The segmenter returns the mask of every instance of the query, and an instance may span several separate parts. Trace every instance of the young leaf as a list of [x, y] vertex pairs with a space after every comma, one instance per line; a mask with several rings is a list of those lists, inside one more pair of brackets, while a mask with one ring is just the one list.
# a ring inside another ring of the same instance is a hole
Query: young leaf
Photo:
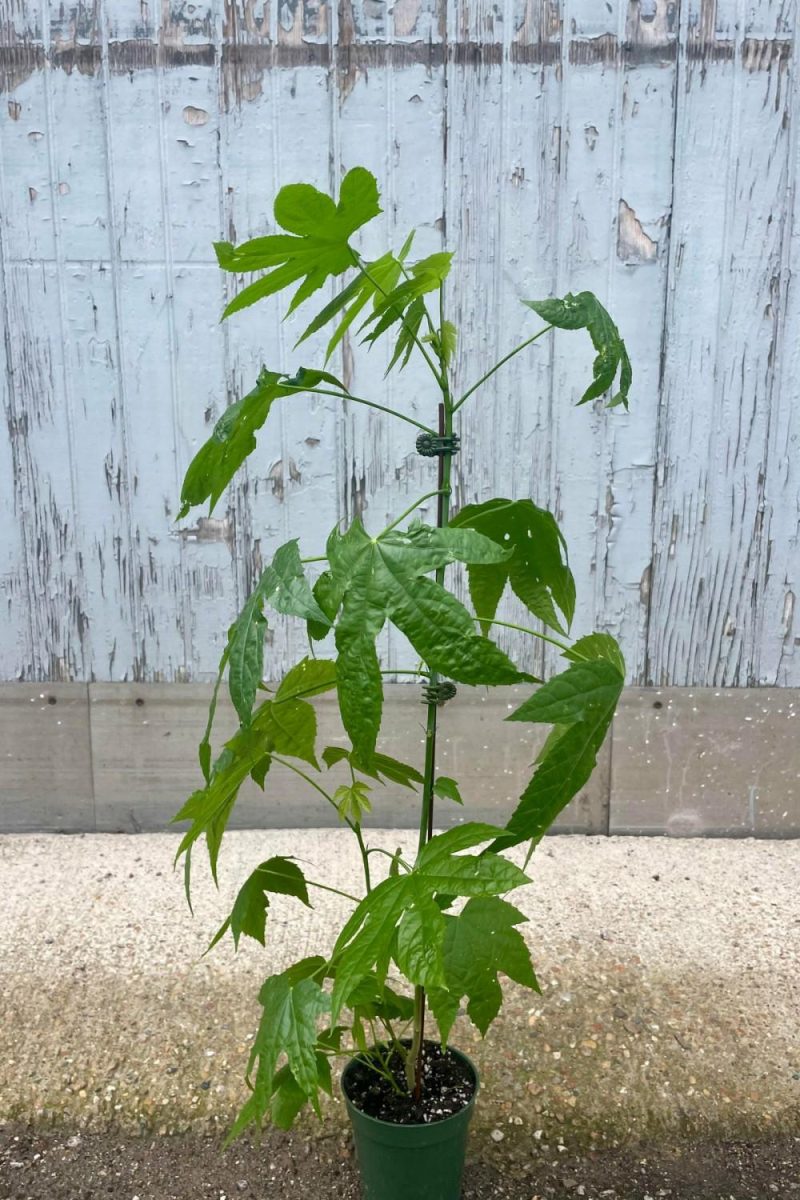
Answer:
[[422, 774], [414, 767], [379, 752], [375, 753], [368, 767], [361, 764], [351, 751], [343, 747], [327, 747], [322, 753], [323, 760], [329, 769], [343, 761], [350, 762], [354, 769], [382, 783], [386, 780], [414, 789], [415, 785], [424, 783]]
[[375, 748], [382, 710], [383, 689], [375, 642], [387, 618], [399, 628], [428, 666], [464, 683], [511, 683], [525, 677], [496, 645], [475, 633], [473, 621], [458, 599], [425, 574], [451, 562], [502, 562], [507, 552], [477, 532], [465, 529], [434, 529], [416, 523], [404, 532], [395, 530], [371, 539], [358, 519], [343, 536], [334, 530], [327, 544], [332, 583], [344, 597], [335, 629], [337, 651], [337, 682], [341, 715], [359, 761], [370, 765]]
[[209, 950], [218, 943], [228, 929], [231, 931], [236, 949], [242, 934], [251, 937], [263, 946], [265, 942], [266, 913], [269, 906], [268, 893], [289, 895], [300, 899], [306, 906], [310, 906], [304, 875], [294, 862], [285, 857], [274, 857], [261, 864], [249, 877], [238, 893], [231, 913], [210, 943]]
[[445, 367], [449, 366], [456, 351], [458, 335], [457, 328], [452, 322], [445, 320], [442, 325], [441, 329], [427, 334], [422, 338], [423, 342], [431, 344], [435, 352]]
[[402, 358], [401, 368], [407, 364], [415, 343], [420, 337], [420, 330], [426, 315], [424, 295], [439, 288], [449, 272], [452, 257], [451, 253], [439, 252], [411, 266], [410, 276], [376, 300], [373, 313], [360, 328], [373, 327], [363, 340], [372, 344], [394, 324], [401, 324], [397, 340], [386, 374]]
[[435, 781], [433, 790], [435, 795], [441, 798], [450, 800], [460, 805], [464, 804], [456, 781], [446, 776], [440, 776]]
[[413, 239], [413, 231], [398, 256], [388, 253], [374, 262], [366, 263], [363, 271], [322, 309], [302, 334], [297, 345], [325, 325], [341, 312], [345, 312], [343, 317], [329, 340], [326, 353], [327, 362], [351, 325], [369, 302], [378, 303], [383, 296], [395, 288], [401, 275], [402, 265]]
[[333, 689], [336, 685], [336, 663], [330, 660], [306, 658], [292, 667], [281, 682], [275, 694], [274, 703], [280, 703], [296, 699], [306, 699]]
[[483, 504], [465, 506], [451, 522], [451, 527], [475, 529], [513, 553], [508, 560], [497, 564], [473, 564], [468, 567], [470, 594], [477, 616], [487, 619], [480, 622], [483, 632], [487, 633], [507, 583], [532, 614], [561, 633], [567, 632], [556, 612], [556, 607], [560, 610], [568, 629], [574, 615], [575, 599], [575, 583], [567, 562], [564, 539], [552, 514], [538, 507], [529, 500], [493, 499]]
[[[582, 658], [542, 687], [507, 719], [555, 725], [538, 759], [535, 772], [508, 823], [505, 834], [496, 840], [490, 848], [494, 852], [528, 840], [537, 843], [561, 811], [587, 782], [596, 764], [597, 755], [610, 726], [624, 682], [624, 663], [618, 647], [614, 642], [614, 651], [608, 650], [608, 657]], [[605, 643], [583, 638], [585, 654], [592, 649], [598, 652]]]
[[614, 322], [607, 311], [591, 292], [582, 292], [576, 295], [568, 294], [562, 299], [551, 299], [539, 302], [523, 301], [549, 324], [567, 330], [587, 328], [597, 354], [593, 366], [594, 381], [585, 392], [579, 404], [598, 398], [612, 388], [619, 369], [619, 392], [609, 401], [609, 408], [621, 404], [628, 410], [629, 391], [632, 383], [632, 369], [625, 345]]
[[342, 785], [335, 790], [333, 797], [339, 813], [343, 820], [349, 819], [355, 824], [360, 824], [364, 814], [371, 812], [371, 802], [369, 798], [370, 788], [362, 781], [355, 781], [348, 785]]
[[527, 944], [515, 927], [528, 919], [506, 901], [493, 897], [470, 899], [459, 916], [443, 918], [446, 923], [443, 947], [443, 963], [447, 989], [451, 999], [467, 995], [469, 999], [467, 1011], [471, 1019], [484, 1036], [500, 1008], [503, 999], [497, 973], [502, 973], [523, 986], [539, 991]]
[[288, 185], [280, 190], [274, 204], [275, 221], [289, 233], [257, 238], [236, 247], [226, 243], [215, 243], [219, 265], [225, 270], [240, 273], [264, 270], [268, 272], [233, 298], [223, 312], [223, 318], [299, 282], [288, 309], [289, 313], [321, 287], [331, 276], [338, 276], [354, 265], [356, 258], [348, 239], [361, 227], [381, 213], [377, 184], [373, 176], [363, 168], [353, 168], [342, 181], [338, 204], [312, 186], [305, 184]]

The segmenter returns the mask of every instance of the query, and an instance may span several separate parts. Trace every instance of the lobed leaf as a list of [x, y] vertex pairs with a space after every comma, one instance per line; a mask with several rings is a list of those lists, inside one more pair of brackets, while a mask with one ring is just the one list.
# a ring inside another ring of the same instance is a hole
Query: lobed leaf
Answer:
[[267, 270], [266, 274], [245, 288], [232, 299], [223, 312], [223, 319], [261, 299], [299, 283], [289, 306], [289, 313], [318, 290], [331, 277], [341, 275], [358, 260], [348, 240], [361, 227], [381, 213], [377, 183], [369, 172], [359, 167], [348, 172], [341, 184], [338, 204], [309, 184], [288, 185], [279, 191], [274, 204], [275, 221], [290, 235], [280, 234], [254, 239], [236, 247], [226, 243], [214, 244], [219, 264], [225, 270], [239, 273]]
[[[464, 995], [468, 997], [467, 1013], [481, 1033], [485, 1034], [498, 1013], [502, 1002], [502, 993], [497, 974], [502, 973], [523, 986], [540, 991], [525, 940], [515, 927], [528, 919], [522, 913], [504, 900], [494, 897], [479, 897], [468, 900], [459, 916], [442, 918], [446, 923], [443, 945], [443, 968], [450, 1004]], [[437, 1008], [443, 1003], [440, 997]]]
[[334, 631], [337, 649], [337, 684], [342, 719], [360, 763], [371, 764], [381, 720], [383, 689], [375, 642], [386, 621], [391, 620], [409, 640], [427, 666], [463, 683], [510, 683], [526, 678], [495, 644], [475, 634], [474, 623], [464, 606], [442, 586], [424, 575], [451, 562], [503, 562], [509, 553], [473, 529], [434, 529], [415, 523], [406, 531], [393, 530], [371, 539], [358, 519], [342, 536], [335, 529], [328, 542], [331, 587], [343, 599]]
[[302, 368], [293, 376], [268, 371], [266, 367], [262, 367], [255, 388], [244, 397], [227, 408], [214, 427], [211, 435], [194, 457], [188, 468], [183, 481], [178, 519], [184, 518], [193, 507], [209, 501], [209, 513], [213, 511], [219, 499], [244, 461], [257, 447], [256, 433], [263, 427], [276, 400], [287, 396], [302, 394], [303, 390], [316, 388], [322, 382], [335, 384], [346, 396], [346, 389], [335, 377], [324, 372]]
[[[495, 841], [489, 849], [498, 851], [527, 840], [537, 843], [564, 807], [588, 781], [596, 765], [597, 755], [609, 729], [624, 682], [624, 661], [618, 646], [608, 635], [594, 635], [575, 644], [582, 656], [565, 671], [549, 681], [507, 719], [555, 725], [537, 760], [535, 771], [506, 827], [506, 833]], [[575, 646], [569, 653], [574, 656]]]
[[569, 293], [562, 299], [523, 302], [549, 324], [565, 330], [588, 329], [596, 353], [593, 368], [593, 381], [578, 404], [586, 403], [601, 396], [612, 388], [619, 370], [619, 391], [609, 402], [609, 408], [621, 404], [628, 410], [629, 393], [632, 382], [632, 368], [626, 348], [615, 323], [593, 293], [583, 292], [576, 295]]
[[237, 950], [240, 937], [245, 934], [264, 946], [267, 910], [269, 906], [269, 893], [294, 896], [310, 907], [306, 883], [303, 873], [290, 858], [274, 857], [259, 865], [248, 878], [237, 895], [231, 913], [215, 935], [208, 948], [213, 948], [230, 928]]
[[[575, 583], [567, 561], [565, 541], [552, 514], [537, 507], [530, 499], [514, 501], [498, 498], [479, 505], [466, 505], [452, 520], [451, 527], [476, 530], [511, 552], [506, 561], [492, 564], [472, 564], [468, 566], [470, 594], [477, 615], [482, 618], [481, 627], [487, 634], [507, 584], [533, 615], [561, 633], [566, 632], [573, 618], [575, 603]], [[563, 624], [557, 613], [557, 608], [563, 616]]]

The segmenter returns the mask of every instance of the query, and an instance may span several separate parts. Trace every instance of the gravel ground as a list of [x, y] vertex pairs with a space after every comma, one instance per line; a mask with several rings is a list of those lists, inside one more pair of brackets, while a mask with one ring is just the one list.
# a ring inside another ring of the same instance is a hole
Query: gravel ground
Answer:
[[[510, 1172], [527, 1169], [533, 1154], [622, 1153], [641, 1140], [700, 1139], [789, 1139], [800, 1134], [800, 842], [680, 841], [665, 839], [550, 838], [531, 862], [532, 884], [514, 898], [531, 919], [526, 929], [545, 994], [538, 998], [510, 985], [504, 1014], [483, 1043], [463, 1021], [453, 1038], [479, 1062], [483, 1087], [472, 1139], [474, 1153]], [[295, 854], [308, 876], [347, 890], [357, 884], [358, 860], [345, 833], [327, 830], [234, 833], [225, 840], [220, 868], [221, 894], [216, 893], [198, 856], [194, 919], [188, 912], [173, 862], [175, 835], [4, 836], [0, 841], [0, 1119], [16, 1129], [66, 1128], [83, 1137], [159, 1134], [219, 1135], [244, 1097], [243, 1070], [257, 1018], [256, 992], [263, 976], [304, 953], [326, 951], [349, 904], [329, 895], [311, 912], [283, 897], [271, 907], [267, 951], [248, 943], [235, 957], [227, 944], [200, 958], [248, 871], [271, 854]], [[312, 1136], [340, 1136], [342, 1108], [335, 1100]], [[396, 832], [372, 837], [383, 845], [411, 844], [412, 836]]]
[[[195, 1134], [158, 1138], [100, 1134], [70, 1134], [0, 1126], [0, 1200], [165, 1200], [359, 1200], [360, 1194], [351, 1145], [341, 1136], [268, 1133], [258, 1142], [245, 1139], [223, 1153], [218, 1139]], [[582, 1153], [557, 1151], [534, 1143], [527, 1162], [509, 1172], [500, 1147], [471, 1147], [466, 1165], [462, 1200], [704, 1200], [767, 1200], [776, 1195], [785, 1200], [800, 1197], [800, 1138], [781, 1138], [755, 1143], [701, 1143], [690, 1141]]]

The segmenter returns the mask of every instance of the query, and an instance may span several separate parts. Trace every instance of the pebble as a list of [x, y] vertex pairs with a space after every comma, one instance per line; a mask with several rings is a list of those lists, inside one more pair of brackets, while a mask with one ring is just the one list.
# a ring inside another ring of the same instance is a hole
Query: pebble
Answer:
[[491, 1139], [497, 1143], [503, 1141], [505, 1135], [502, 1131], [498, 1129], [494, 1129], [491, 1133]]

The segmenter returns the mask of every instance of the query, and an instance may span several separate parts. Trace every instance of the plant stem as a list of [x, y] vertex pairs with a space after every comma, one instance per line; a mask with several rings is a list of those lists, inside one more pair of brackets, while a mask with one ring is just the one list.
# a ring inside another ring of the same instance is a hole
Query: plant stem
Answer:
[[[438, 706], [435, 701], [427, 705], [424, 778], [418, 846], [418, 856], [432, 836], [434, 811], [434, 789], [436, 766], [436, 743]], [[414, 1017], [412, 1042], [408, 1058], [408, 1078], [411, 1086], [413, 1070], [413, 1090], [416, 1101], [421, 1099], [422, 1084], [424, 1036], [426, 1002], [425, 989], [416, 985], [414, 996]], [[437, 528], [444, 528], [448, 525], [451, 485], [452, 455], [442, 455], [439, 459], [439, 498], [437, 516]], [[442, 401], [439, 408], [439, 432], [441, 436], [451, 436], [453, 431], [453, 410], [446, 366], [441, 360], [441, 375]], [[444, 584], [445, 570], [443, 566], [436, 570], [436, 581], [440, 586]], [[430, 686], [435, 687], [439, 680], [438, 672], [431, 671], [429, 676]], [[442, 293], [440, 288], [440, 320], [444, 322]]]
[[277, 763], [284, 766], [306, 781], [310, 786], [323, 796], [354, 833], [358, 841], [364, 868], [365, 880], [367, 892], [371, 891], [371, 885], [368, 860], [360, 829], [353, 821], [346, 817], [342, 818], [337, 805], [332, 796], [304, 771], [282, 757], [272, 754], [272, 759]]
[[351, 401], [380, 411], [393, 416], [416, 427], [422, 431], [434, 434], [435, 430], [411, 417], [394, 409], [366, 399], [352, 395], [348, 392], [337, 392], [333, 390], [289, 385], [283, 385], [299, 394], [304, 393], [328, 396], [347, 401]]
[[401, 514], [377, 536], [376, 541], [395, 528], [417, 508], [427, 500], [435, 496], [441, 496], [442, 490], [443, 489], [439, 488], [424, 495], [418, 499]]
[[366, 889], [368, 895], [371, 891], [371, 883], [369, 861], [369, 853], [364, 841], [360, 824], [354, 824], [353, 828], [357, 839], [361, 856], [365, 879]]
[[549, 325], [515, 348], [499, 361], [471, 387], [461, 397], [453, 406], [452, 412], [456, 412], [475, 391], [479, 388], [498, 370], [512, 358], [550, 331], [554, 326]]
[[360, 903], [360, 899], [346, 892], [312, 880], [306, 879], [305, 882], [308, 887], [314, 887], [340, 896], [356, 904]]

